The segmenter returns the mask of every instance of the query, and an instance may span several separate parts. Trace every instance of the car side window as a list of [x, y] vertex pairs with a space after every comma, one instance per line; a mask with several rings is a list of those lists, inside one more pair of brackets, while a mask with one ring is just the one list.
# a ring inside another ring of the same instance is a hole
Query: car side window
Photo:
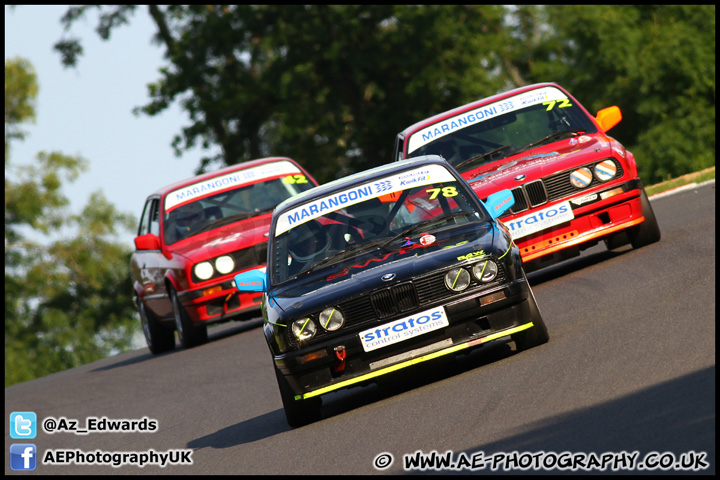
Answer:
[[152, 233], [159, 236], [159, 200], [155, 198], [147, 200], [143, 212], [138, 228], [137, 236], [140, 236], [148, 233]]
[[159, 210], [160, 212], [159, 203], [159, 199], [152, 199], [150, 209], [149, 228], [149, 232], [157, 236], [161, 235], [160, 234], [160, 217]]
[[146, 203], [139, 224], [137, 234], [139, 237], [149, 232], [149, 222], [152, 200], [149, 199]]

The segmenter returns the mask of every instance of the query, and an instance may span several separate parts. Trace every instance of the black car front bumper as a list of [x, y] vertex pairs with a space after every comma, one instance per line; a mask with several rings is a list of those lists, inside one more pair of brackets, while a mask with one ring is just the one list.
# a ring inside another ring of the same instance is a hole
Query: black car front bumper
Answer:
[[[391, 345], [367, 352], [363, 348], [357, 331], [332, 337], [321, 343], [288, 353], [273, 357], [279, 372], [285, 376], [297, 400], [309, 398], [343, 388], [373, 382], [379, 377], [410, 366], [477, 346], [529, 328], [533, 326], [529, 304], [530, 290], [525, 278], [521, 278], [496, 288], [474, 293], [441, 304], [444, 308], [449, 322], [448, 326]], [[378, 327], [385, 323], [378, 320]]]

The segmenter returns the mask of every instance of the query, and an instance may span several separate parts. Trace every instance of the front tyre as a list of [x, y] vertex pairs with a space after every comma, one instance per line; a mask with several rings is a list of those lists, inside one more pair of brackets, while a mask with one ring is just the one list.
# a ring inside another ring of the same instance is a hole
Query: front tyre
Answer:
[[157, 319], [152, 313], [148, 311], [142, 300], [138, 299], [138, 306], [141, 323], [146, 342], [151, 353], [156, 355], [167, 351], [174, 350], [175, 346], [175, 341], [172, 329], [167, 328], [159, 323]]
[[[511, 335], [511, 337], [515, 342], [518, 352], [549, 342], [549, 335], [535, 298], [531, 288], [527, 301], [529, 305], [530, 315], [530, 319], [533, 323], [533, 327], [527, 329]], [[527, 288], [530, 288], [529, 283]], [[526, 283], [527, 278], [525, 277]]]
[[633, 248], [639, 248], [659, 241], [661, 237], [661, 233], [655, 216], [649, 200], [643, 188], [640, 195], [643, 215], [645, 219], [641, 224], [631, 227], [628, 231], [628, 237]]
[[178, 337], [181, 344], [184, 348], [191, 348], [206, 343], [208, 338], [206, 325], [194, 325], [178, 298], [177, 293], [174, 288], [170, 288], [170, 294]]
[[275, 365], [274, 367], [275, 373], [281, 396], [287, 422], [291, 428], [297, 428], [314, 422], [320, 420], [321, 416], [321, 408], [322, 402], [319, 396], [308, 399], [300, 400], [295, 400], [293, 392], [285, 377]]

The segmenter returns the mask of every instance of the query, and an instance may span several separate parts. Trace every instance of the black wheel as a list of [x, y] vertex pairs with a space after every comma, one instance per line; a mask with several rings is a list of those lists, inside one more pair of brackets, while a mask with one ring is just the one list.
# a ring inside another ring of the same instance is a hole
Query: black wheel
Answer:
[[633, 248], [639, 248], [659, 241], [661, 237], [661, 233], [655, 216], [649, 200], [644, 189], [641, 189], [641, 202], [643, 214], [645, 220], [640, 224], [633, 227], [628, 230], [628, 237]]
[[528, 299], [530, 311], [530, 319], [533, 323], [533, 327], [511, 335], [511, 337], [515, 342], [518, 352], [546, 343], [549, 339], [549, 335], [535, 298], [534, 294], [531, 289]]
[[283, 374], [275, 367], [274, 368], [281, 396], [287, 422], [292, 428], [296, 428], [318, 421], [321, 417], [321, 408], [322, 402], [319, 396], [304, 400], [295, 400], [293, 392]]
[[148, 311], [142, 300], [138, 300], [138, 306], [140, 318], [145, 338], [150, 352], [156, 355], [175, 349], [175, 341], [173, 331], [160, 324], [157, 319], [152, 313]]
[[608, 250], [614, 250], [624, 246], [630, 243], [627, 232], [621, 231], [613, 234], [609, 237], [605, 239], [605, 245]]
[[180, 303], [175, 290], [171, 288], [170, 293], [178, 338], [181, 344], [185, 348], [189, 348], [206, 343], [208, 338], [207, 333], [207, 327], [204, 325], [193, 325], [193, 324], [184, 308]]

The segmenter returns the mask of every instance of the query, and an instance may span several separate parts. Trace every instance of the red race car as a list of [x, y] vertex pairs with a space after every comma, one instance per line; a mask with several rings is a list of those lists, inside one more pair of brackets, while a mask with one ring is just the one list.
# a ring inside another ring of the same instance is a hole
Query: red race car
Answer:
[[291, 158], [274, 157], [254, 160], [188, 179], [165, 187], [147, 197], [134, 243], [136, 248], [130, 262], [134, 301], [137, 306], [148, 347], [154, 355], [176, 348], [173, 330], [177, 331], [182, 347], [191, 347], [207, 342], [207, 325], [231, 320], [246, 320], [260, 315], [261, 293], [239, 293], [235, 287], [234, 276], [238, 273], [266, 265], [268, 234], [273, 209], [279, 202], [318, 185], [315, 179]]
[[397, 134], [394, 161], [430, 154], [439, 154], [458, 170], [483, 201], [491, 194], [502, 189], [511, 189], [516, 203], [501, 218], [520, 250], [526, 271], [531, 271], [578, 255], [581, 250], [604, 241], [610, 250], [629, 243], [636, 248], [659, 241], [661, 233], [638, 173], [634, 155], [606, 133], [622, 119], [618, 106], [605, 107], [594, 117], [562, 87], [551, 82], [524, 87], [476, 101], [421, 121]]

